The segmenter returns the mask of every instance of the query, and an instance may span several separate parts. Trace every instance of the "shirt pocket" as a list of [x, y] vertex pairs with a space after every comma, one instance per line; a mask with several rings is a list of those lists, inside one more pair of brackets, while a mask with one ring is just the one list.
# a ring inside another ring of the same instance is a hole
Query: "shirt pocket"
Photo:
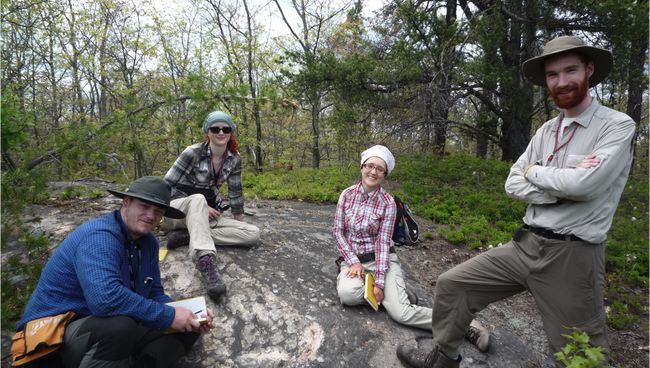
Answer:
[[368, 233], [372, 235], [376, 235], [379, 231], [383, 218], [378, 215], [373, 213], [369, 216], [367, 224]]
[[570, 168], [575, 168], [579, 165], [581, 161], [588, 157], [590, 155], [572, 155], [574, 154], [567, 156], [566, 166]]

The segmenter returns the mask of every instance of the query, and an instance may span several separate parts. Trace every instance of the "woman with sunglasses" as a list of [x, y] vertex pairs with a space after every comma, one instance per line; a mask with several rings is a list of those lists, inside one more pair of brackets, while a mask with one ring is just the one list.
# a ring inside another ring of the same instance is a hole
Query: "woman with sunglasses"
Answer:
[[392, 237], [396, 216], [396, 208], [394, 200], [380, 185], [393, 169], [395, 165], [394, 157], [385, 145], [376, 145], [361, 153], [361, 181], [343, 191], [337, 205], [334, 228], [334, 237], [342, 257], [339, 258], [340, 270], [337, 280], [337, 291], [342, 304], [352, 306], [366, 303], [364, 296], [364, 279], [361, 275], [367, 272], [374, 274], [374, 294], [378, 304], [383, 305], [393, 319], [402, 324], [431, 331], [432, 312], [430, 308], [417, 306], [414, 295], [409, 301], [400, 261], [396, 254], [392, 241]]
[[[258, 227], [243, 222], [242, 160], [234, 133], [236, 125], [229, 115], [221, 111], [214, 111], [208, 115], [203, 124], [204, 142], [187, 147], [179, 157], [164, 178], [173, 188], [171, 205], [187, 214], [185, 219], [177, 220], [165, 217], [163, 225], [169, 231], [167, 248], [171, 249], [184, 245], [189, 245], [190, 256], [203, 277], [209, 296], [215, 300], [227, 291], [217, 270], [216, 263], [216, 245], [225, 246], [250, 246], [258, 241], [260, 233]], [[221, 207], [218, 199], [219, 189], [226, 181], [228, 185], [229, 206]], [[229, 207], [232, 208], [233, 219], [221, 215]]]

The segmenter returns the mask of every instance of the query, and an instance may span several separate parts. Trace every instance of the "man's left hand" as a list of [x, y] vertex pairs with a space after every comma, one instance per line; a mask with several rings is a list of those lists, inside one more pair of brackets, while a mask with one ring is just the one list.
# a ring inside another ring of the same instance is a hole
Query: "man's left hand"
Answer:
[[194, 329], [194, 332], [203, 333], [209, 332], [209, 331], [215, 327], [215, 325], [211, 322], [213, 321], [215, 316], [214, 315], [213, 311], [209, 308], [207, 308], [207, 315], [205, 314], [201, 314], [201, 317], [206, 318], [208, 322], [205, 324], [201, 324], [198, 328]]
[[376, 301], [377, 301], [378, 305], [380, 305], [384, 298], [384, 294], [382, 289], [378, 287], [375, 286], [373, 289]]
[[577, 167], [578, 168], [589, 168], [596, 167], [600, 163], [600, 159], [596, 159], [596, 155], [591, 155], [582, 160]]

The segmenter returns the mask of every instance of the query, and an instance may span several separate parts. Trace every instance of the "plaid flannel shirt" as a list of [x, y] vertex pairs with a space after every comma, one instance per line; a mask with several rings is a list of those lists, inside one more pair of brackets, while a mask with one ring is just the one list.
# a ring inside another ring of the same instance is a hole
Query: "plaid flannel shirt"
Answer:
[[334, 235], [338, 248], [345, 260], [350, 266], [359, 263], [358, 254], [374, 252], [376, 257], [375, 285], [383, 289], [386, 274], [390, 268], [389, 249], [392, 244], [392, 237], [396, 215], [396, 206], [393, 198], [380, 187], [366, 196], [360, 181], [358, 184], [348, 188], [342, 192], [338, 201], [334, 227]]
[[216, 196], [218, 195], [220, 186], [227, 180], [228, 184], [228, 196], [233, 215], [244, 214], [244, 204], [242, 185], [242, 160], [240, 154], [234, 154], [226, 149], [226, 156], [219, 183], [215, 183], [219, 174], [212, 171], [211, 158], [211, 153], [209, 145], [209, 141], [192, 145], [186, 148], [177, 159], [164, 178], [173, 187], [172, 199], [187, 197], [189, 195], [176, 188], [177, 185], [183, 185], [192, 186], [196, 188], [213, 190]]

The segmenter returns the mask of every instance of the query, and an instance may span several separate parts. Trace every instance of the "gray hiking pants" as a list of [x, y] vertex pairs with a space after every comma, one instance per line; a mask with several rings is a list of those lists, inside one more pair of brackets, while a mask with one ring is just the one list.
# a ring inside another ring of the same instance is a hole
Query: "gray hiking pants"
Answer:
[[59, 354], [66, 368], [89, 367], [96, 368], [127, 368], [132, 367], [165, 368], [174, 364], [199, 338], [200, 333], [181, 333], [167, 334], [142, 326], [129, 317], [124, 316], [106, 317], [88, 316], [68, 324], [64, 337], [64, 344], [60, 350]]
[[[570, 342], [562, 334], [572, 334], [564, 326], [577, 328], [589, 335], [591, 345], [605, 348], [604, 354], [608, 362], [610, 352], [606, 329], [603, 295], [605, 266], [604, 244], [592, 244], [580, 241], [548, 239], [529, 232], [524, 232], [519, 242], [513, 240], [504, 246], [493, 249], [471, 259], [442, 274], [437, 281], [433, 309], [432, 331], [435, 339], [442, 348], [452, 351], [459, 348], [475, 314], [487, 307], [490, 303], [504, 299], [526, 290], [532, 294], [538, 306], [548, 340], [551, 356]], [[556, 361], [557, 368], [564, 366]]]

